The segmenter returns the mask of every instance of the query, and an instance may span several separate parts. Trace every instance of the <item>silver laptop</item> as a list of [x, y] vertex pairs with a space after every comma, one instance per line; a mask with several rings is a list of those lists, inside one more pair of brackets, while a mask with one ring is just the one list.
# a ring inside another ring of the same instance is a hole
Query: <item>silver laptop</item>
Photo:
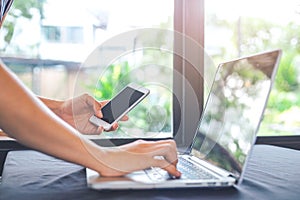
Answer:
[[172, 178], [164, 170], [157, 168], [153, 168], [134, 172], [122, 177], [102, 177], [95, 171], [87, 169], [87, 181], [88, 187], [99, 190], [104, 189], [140, 189], [163, 188], [192, 187], [229, 187], [241, 182], [247, 161], [255, 141], [257, 132], [261, 121], [278, 66], [281, 54], [281, 50], [273, 50], [223, 63], [218, 66], [214, 81], [196, 132], [192, 143], [187, 153], [179, 155], [178, 169], [182, 172], [181, 178], [177, 179]]

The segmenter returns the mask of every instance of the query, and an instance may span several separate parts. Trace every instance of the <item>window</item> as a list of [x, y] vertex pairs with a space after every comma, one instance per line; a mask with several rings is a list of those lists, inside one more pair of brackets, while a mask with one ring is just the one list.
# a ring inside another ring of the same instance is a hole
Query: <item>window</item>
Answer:
[[300, 41], [299, 34], [300, 26], [299, 22], [300, 18], [299, 10], [300, 6], [300, 2], [296, 0], [286, 1], [239, 1], [237, 0], [223, 1], [210, 0], [205, 2], [205, 17], [206, 21], [205, 28], [205, 47], [206, 51], [212, 58], [216, 64], [223, 61], [263, 51], [280, 48], [284, 51], [276, 78], [275, 84], [271, 93], [267, 108], [258, 134], [261, 136], [282, 135], [299, 135], [299, 122], [298, 118], [299, 110], [299, 85], [300, 47], [299, 43]]
[[53, 42], [59, 42], [61, 37], [61, 33], [59, 29], [59, 27], [51, 26], [45, 26], [43, 27], [42, 28], [42, 29], [44, 36], [46, 40], [46, 41]]
[[[140, 104], [128, 114], [130, 120], [122, 124], [117, 132], [102, 133], [102, 138], [128, 138], [137, 137], [149, 138], [172, 137], [173, 122], [172, 97], [173, 45], [174, 0], [161, 1], [133, 0], [126, 1], [120, 0], [105, 1], [91, 0], [78, 4], [71, 0], [47, 0], [42, 2], [41, 7], [37, 6], [30, 9], [31, 17], [25, 18], [17, 7], [12, 8], [11, 12], [19, 12], [20, 17], [11, 16], [15, 25], [14, 33], [7, 48], [3, 50], [3, 55], [16, 56], [20, 60], [34, 62], [26, 72], [19, 69], [26, 67], [21, 65], [16, 66], [16, 60], [10, 60], [10, 66], [36, 94], [48, 97], [63, 99], [78, 95], [85, 92], [89, 93], [99, 100], [110, 99], [126, 84], [130, 82], [138, 82], [151, 90], [150, 95]], [[27, 3], [20, 0], [15, 0], [16, 6], [20, 6]], [[30, 37], [32, 33], [36, 37]]]
[[[109, 13], [104, 19], [108, 21], [106, 26], [94, 26], [93, 34], [95, 43], [99, 44], [86, 59], [76, 78], [74, 93], [78, 94], [88, 90], [99, 100], [110, 99], [126, 85], [131, 82], [135, 82], [150, 89], [150, 94], [135, 108], [128, 114], [129, 120], [121, 125], [117, 132], [110, 132], [102, 134], [103, 137], [116, 138], [161, 138], [172, 137], [173, 122], [172, 103], [173, 40], [173, 0], [166, 1], [162, 4], [158, 1], [129, 1], [134, 4], [123, 1], [116, 1], [122, 8], [112, 6], [111, 3], [106, 3], [111, 6], [103, 13]], [[155, 9], [156, 15], [152, 16]], [[103, 20], [99, 23], [103, 24]]]
[[44, 37], [46, 42], [65, 43], [83, 43], [83, 28], [81, 27], [71, 27], [51, 26], [42, 26], [42, 33]]
[[[125, 84], [131, 81], [142, 82], [146, 79], [153, 94], [131, 114], [138, 116], [137, 112], [144, 113], [142, 122], [134, 123], [140, 119], [131, 115], [131, 121], [116, 133], [103, 134], [104, 138], [159, 137], [171, 137], [173, 131], [179, 146], [188, 146], [194, 134], [217, 63], [274, 48], [282, 48], [284, 52], [274, 89], [273, 89], [259, 135], [295, 135], [299, 133], [297, 117], [293, 117], [300, 107], [299, 92], [299, 34], [299, 1], [293, 0], [286, 2], [272, 2], [272, 9], [267, 1], [246, 1], [230, 0], [226, 1], [180, 0], [149, 1], [145, 0], [116, 0], [108, 1], [90, 0], [83, 4], [77, 4], [70, 0], [48, 0], [43, 2], [42, 8], [38, 6], [30, 8], [31, 18], [24, 17], [8, 18], [5, 23], [14, 23], [15, 29], [8, 45], [1, 43], [2, 55], [35, 58], [46, 60], [55, 60], [54, 64], [45, 66], [37, 65], [21, 70], [19, 66], [10, 66], [35, 93], [54, 98], [65, 98], [85, 92], [90, 93], [100, 100], [110, 98]], [[158, 116], [156, 120], [163, 123], [152, 130], [147, 125], [150, 116]], [[157, 31], [144, 32], [143, 28], [152, 28]], [[159, 132], [164, 135], [154, 135], [150, 132]], [[128, 127], [136, 127], [134, 131], [128, 129]], [[72, 4], [72, 9], [64, 9]], [[279, 12], [282, 17], [277, 18]], [[0, 36], [4, 42], [4, 35]], [[78, 70], [80, 63], [82, 67]]]

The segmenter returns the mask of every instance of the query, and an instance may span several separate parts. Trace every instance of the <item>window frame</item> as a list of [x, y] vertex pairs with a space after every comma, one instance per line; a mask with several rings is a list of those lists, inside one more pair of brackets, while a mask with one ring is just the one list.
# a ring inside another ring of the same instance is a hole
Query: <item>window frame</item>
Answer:
[[[202, 110], [203, 110], [203, 103], [204, 89], [203, 85], [204, 61], [204, 52], [202, 51], [204, 49], [204, 26], [205, 22], [204, 17], [204, 0], [174, 0], [174, 31], [183, 35], [184, 37], [177, 39], [175, 36], [174, 45], [174, 51], [179, 52], [182, 57], [178, 56], [174, 56], [173, 96], [173, 135], [177, 144], [181, 148], [188, 148], [190, 145], [196, 131]], [[197, 61], [198, 66], [193, 66], [189, 59], [193, 54], [201, 58]], [[190, 39], [203, 48], [203, 49], [198, 48], [195, 50], [190, 48], [188, 43]], [[181, 75], [176, 77], [175, 73]], [[192, 94], [196, 95], [196, 99]], [[188, 86], [189, 83], [191, 87]]]

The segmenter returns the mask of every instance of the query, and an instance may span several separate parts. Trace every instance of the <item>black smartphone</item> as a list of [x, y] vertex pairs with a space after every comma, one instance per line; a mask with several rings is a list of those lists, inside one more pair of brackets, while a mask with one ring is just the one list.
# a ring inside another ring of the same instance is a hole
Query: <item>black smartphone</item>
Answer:
[[103, 115], [103, 118], [98, 118], [98, 117], [94, 115], [88, 120], [92, 123], [98, 126], [102, 126], [105, 130], [109, 130], [115, 122], [117, 122], [140, 102], [150, 93], [150, 90], [146, 88], [135, 83], [130, 83], [124, 88], [114, 97], [106, 104], [103, 106], [101, 110]]

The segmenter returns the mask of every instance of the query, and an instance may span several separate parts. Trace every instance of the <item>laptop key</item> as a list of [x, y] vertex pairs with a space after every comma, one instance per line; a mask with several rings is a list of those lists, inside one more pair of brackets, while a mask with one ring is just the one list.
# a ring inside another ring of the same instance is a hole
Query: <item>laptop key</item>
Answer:
[[162, 169], [157, 167], [150, 167], [152, 168], [146, 169], [144, 170], [149, 178], [154, 181], [162, 181], [172, 179], [172, 178], [169, 174], [169, 173]]
[[[200, 179], [206, 180], [211, 179], [217, 179], [214, 175], [203, 169], [191, 162], [185, 159], [181, 158], [180, 158], [178, 163], [177, 166], [178, 170], [181, 171], [182, 175], [180, 178], [185, 179], [189, 179], [193, 180]], [[149, 178], [153, 181], [158, 182], [166, 180], [176, 179], [169, 174], [169, 173], [162, 169], [157, 167], [152, 167], [144, 170]]]
[[178, 166], [177, 164], [178, 170], [182, 172], [182, 178], [189, 179], [216, 179], [216, 177], [214, 175], [203, 169], [191, 162], [185, 159], [181, 158], [179, 160]]

